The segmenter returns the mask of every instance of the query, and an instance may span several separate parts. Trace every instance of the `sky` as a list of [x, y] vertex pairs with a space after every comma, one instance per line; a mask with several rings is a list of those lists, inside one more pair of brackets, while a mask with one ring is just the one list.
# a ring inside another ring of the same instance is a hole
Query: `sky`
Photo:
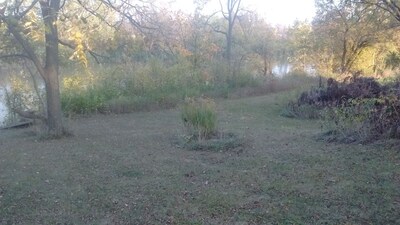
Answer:
[[[270, 23], [274, 25], [289, 25], [293, 23], [296, 19], [301, 21], [306, 20], [311, 21], [315, 13], [314, 0], [242, 0], [242, 5], [247, 8], [255, 11], [264, 18]], [[159, 0], [171, 4], [172, 9], [180, 9], [187, 12], [193, 12], [193, 0]], [[220, 9], [219, 0], [211, 0], [205, 11], [209, 11], [211, 12]]]
[[[289, 25], [293, 23], [296, 19], [301, 20], [306, 20], [311, 21], [315, 13], [314, 0], [242, 0], [242, 5], [247, 8], [255, 11], [264, 18], [270, 23], [274, 25]], [[163, 2], [163, 4], [170, 4], [173, 9], [179, 9], [186, 12], [191, 13], [194, 11], [193, 0], [154, 0], [157, 2]], [[209, 12], [209, 13], [214, 12], [220, 9], [219, 0], [210, 0], [206, 9], [206, 13]], [[5, 2], [5, 0], [0, 0], [0, 3]], [[220, 0], [224, 2], [227, 0]]]

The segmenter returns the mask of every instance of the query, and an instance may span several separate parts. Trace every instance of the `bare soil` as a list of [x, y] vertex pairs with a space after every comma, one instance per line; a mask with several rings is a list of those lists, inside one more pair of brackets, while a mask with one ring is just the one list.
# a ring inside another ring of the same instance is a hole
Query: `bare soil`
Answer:
[[178, 109], [117, 115], [97, 115], [67, 121], [75, 136], [58, 140], [41, 140], [34, 134], [35, 128], [0, 131], [0, 224], [239, 224], [400, 224], [400, 145], [396, 140], [367, 145], [352, 145], [325, 143], [315, 139], [321, 131], [318, 121], [288, 119], [279, 115], [288, 98], [284, 93], [272, 95], [219, 102], [219, 127], [221, 131], [234, 133], [247, 141], [240, 151], [194, 151], [183, 148], [174, 141], [185, 134]]

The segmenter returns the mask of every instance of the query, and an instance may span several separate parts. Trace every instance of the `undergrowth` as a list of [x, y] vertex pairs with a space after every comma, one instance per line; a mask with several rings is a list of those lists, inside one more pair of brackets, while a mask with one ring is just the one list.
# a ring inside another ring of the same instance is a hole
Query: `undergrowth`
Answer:
[[244, 88], [248, 88], [244, 95], [259, 95], [298, 88], [308, 84], [314, 79], [302, 74], [289, 75], [281, 78], [273, 78], [257, 77], [242, 71], [235, 71], [234, 75], [227, 75], [223, 65], [216, 64], [204, 69], [194, 69], [190, 63], [184, 61], [170, 65], [154, 59], [144, 64], [101, 65], [82, 74], [76, 71], [65, 75], [62, 81], [62, 93], [61, 98], [63, 111], [68, 116], [78, 114], [105, 113], [124, 113], [163, 108], [171, 108], [183, 102], [185, 98], [205, 96], [216, 98], [228, 98]]
[[400, 119], [400, 99], [396, 96], [390, 95], [385, 97], [361, 99], [350, 99], [339, 106], [330, 108], [324, 108], [322, 115], [322, 123], [326, 130], [333, 131], [336, 139], [348, 142], [352, 142], [359, 141], [366, 142], [382, 138], [400, 138], [399, 131]]
[[400, 138], [400, 83], [396, 82], [388, 82], [381, 84], [372, 78], [356, 77], [350, 77], [348, 81], [338, 82], [332, 79], [328, 79], [326, 88], [312, 89], [301, 94], [296, 101], [290, 102], [284, 109], [282, 115], [288, 117], [292, 117], [312, 119], [321, 119], [322, 126], [327, 132], [328, 140], [337, 140], [343, 142], [370, 142], [379, 139]]

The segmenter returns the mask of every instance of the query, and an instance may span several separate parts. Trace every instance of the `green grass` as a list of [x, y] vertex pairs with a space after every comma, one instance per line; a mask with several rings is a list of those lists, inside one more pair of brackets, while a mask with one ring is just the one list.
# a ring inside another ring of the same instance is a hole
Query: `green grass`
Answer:
[[158, 60], [151, 60], [151, 63], [134, 65], [117, 65], [92, 68], [90, 74], [86, 71], [79, 72], [72, 70], [72, 75], [69, 70], [65, 71], [61, 87], [61, 101], [64, 114], [68, 116], [78, 114], [91, 114], [100, 112], [123, 113], [156, 109], [172, 108], [181, 103], [188, 97], [199, 97], [206, 96], [214, 98], [230, 98], [259, 95], [263, 95], [267, 93], [290, 90], [307, 87], [311, 84], [316, 84], [316, 78], [301, 74], [294, 74], [279, 78], [272, 79], [263, 77], [256, 78], [241, 71], [233, 76], [228, 75], [223, 66], [219, 64], [203, 70], [194, 70], [190, 64], [185, 61], [170, 65], [164, 63]]
[[217, 119], [216, 106], [214, 101], [210, 99], [201, 98], [195, 99], [190, 98], [185, 100], [185, 103], [182, 105], [181, 114], [182, 121], [184, 125], [188, 130], [189, 135], [194, 135], [199, 140], [207, 139], [217, 132]]
[[190, 151], [174, 144], [175, 138], [184, 134], [184, 128], [181, 122], [180, 113], [177, 109], [116, 115], [99, 115], [70, 121], [69, 126], [76, 136], [59, 140], [38, 141], [28, 130], [0, 131], [0, 224], [396, 224], [400, 223], [400, 163], [399, 142], [390, 141], [367, 145], [333, 144], [317, 141], [315, 137], [321, 132], [319, 124], [312, 120], [302, 120], [290, 119], [280, 116], [281, 110], [292, 94], [282, 93], [265, 96], [233, 100], [217, 100], [217, 107], [220, 129], [225, 132], [232, 132], [248, 140], [242, 152]]

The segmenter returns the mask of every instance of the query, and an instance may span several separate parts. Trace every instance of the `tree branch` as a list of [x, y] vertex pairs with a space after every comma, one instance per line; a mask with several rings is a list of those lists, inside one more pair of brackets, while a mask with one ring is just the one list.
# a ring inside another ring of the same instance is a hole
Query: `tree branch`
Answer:
[[[151, 21], [151, 20], [150, 16], [143, 13], [142, 13], [140, 9], [138, 9], [138, 6], [132, 5], [129, 1], [123, 0], [119, 0], [123, 3], [117, 7], [115, 1], [109, 0], [100, 0], [101, 2], [119, 14], [124, 18], [128, 19], [129, 22], [137, 28], [140, 32], [145, 33], [143, 29], [151, 30], [155, 30], [159, 29], [157, 27], [153, 27], [145, 26], [138, 21], [134, 19], [131, 13], [132, 12], [127, 11], [127, 9], [134, 9], [136, 13], [136, 14], [140, 14], [143, 17], [147, 17], [147, 21]], [[125, 10], [124, 8], [125, 5]]]
[[221, 11], [221, 12], [223, 16], [226, 20], [229, 20], [229, 17], [225, 14], [228, 14], [224, 12], [224, 10], [221, 0], [219, 0]]
[[15, 23], [16, 18], [5, 17], [1, 18], [6, 24], [8, 29], [17, 41], [22, 47], [26, 53], [28, 57], [34, 64], [38, 71], [41, 76], [45, 79], [45, 72], [41, 62], [35, 52], [33, 48], [27, 40], [23, 37], [19, 31], [19, 30], [17, 26], [19, 25]]
[[96, 8], [98, 9], [92, 10], [85, 6], [85, 4], [81, 1], [83, 0], [77, 0], [77, 1], [81, 7], [92, 15], [98, 18], [103, 22], [109, 26], [111, 27], [115, 27], [117, 23], [116, 24], [112, 24], [108, 22], [105, 18], [98, 13], [96, 11], [100, 8], [102, 4], [104, 4], [101, 0], [100, 3], [98, 7]]
[[21, 117], [31, 119], [38, 119], [44, 121], [46, 121], [46, 117], [44, 115], [37, 113], [39, 112], [32, 111], [28, 111], [20, 109], [14, 108], [13, 107], [12, 111], [16, 113]]
[[13, 58], [25, 58], [30, 60], [30, 57], [28, 55], [20, 54], [12, 54], [8, 55], [0, 55], [0, 60], [4, 59]]
[[[84, 50], [86, 51], [95, 59], [96, 63], [100, 64], [99, 56], [100, 57], [105, 58], [109, 58], [103, 55], [101, 55], [87, 48]], [[76, 46], [74, 44], [70, 43], [67, 42], [59, 39], [58, 42], [58, 43], [71, 49], [76, 49]]]
[[[27, 9], [20, 13], [19, 14], [17, 17], [17, 19], [20, 19], [24, 17], [29, 11], [33, 9], [34, 6], [35, 8], [35, 5], [40, 1], [38, 0], [34, 0], [31, 4]], [[22, 5], [22, 2], [21, 3]]]

